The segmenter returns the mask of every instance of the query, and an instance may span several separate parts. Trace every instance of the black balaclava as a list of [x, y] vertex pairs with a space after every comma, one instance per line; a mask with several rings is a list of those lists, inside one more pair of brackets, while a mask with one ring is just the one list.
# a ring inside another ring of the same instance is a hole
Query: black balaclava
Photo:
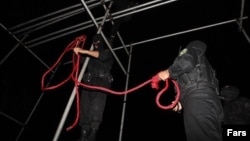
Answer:
[[[94, 50], [98, 50], [99, 51], [104, 50], [104, 41], [101, 35], [100, 34], [96, 34], [93, 38], [93, 40]], [[96, 44], [98, 47], [95, 47]]]

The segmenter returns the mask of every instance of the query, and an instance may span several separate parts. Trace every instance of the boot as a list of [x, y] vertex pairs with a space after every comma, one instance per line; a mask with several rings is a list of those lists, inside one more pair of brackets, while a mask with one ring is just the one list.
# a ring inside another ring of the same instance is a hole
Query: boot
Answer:
[[91, 128], [90, 131], [88, 138], [88, 141], [96, 141], [96, 138], [98, 129], [96, 128]]

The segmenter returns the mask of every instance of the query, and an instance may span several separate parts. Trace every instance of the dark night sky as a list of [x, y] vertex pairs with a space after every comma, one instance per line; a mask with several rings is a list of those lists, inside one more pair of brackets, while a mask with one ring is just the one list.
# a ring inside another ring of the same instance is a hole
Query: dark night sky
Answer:
[[[224, 0], [218, 1], [214, 0], [206, 1], [192, 0], [186, 1], [180, 0], [137, 13], [135, 13], [130, 21], [120, 27], [120, 33], [126, 45], [130, 44], [134, 44], [132, 55], [129, 85], [128, 89], [135, 87], [150, 79], [161, 70], [166, 68], [171, 64], [178, 52], [180, 47], [185, 47], [192, 40], [199, 39], [204, 41], [208, 46], [207, 55], [212, 65], [216, 70], [221, 86], [228, 84], [234, 84], [239, 86], [242, 95], [248, 96], [248, 83], [249, 75], [248, 58], [250, 50], [249, 43], [240, 31], [236, 22], [228, 22], [230, 23], [204, 28], [207, 26], [239, 18], [240, 14], [241, 1], [237, 0]], [[22, 126], [3, 116], [8, 115], [23, 123], [27, 120], [28, 116], [38, 101], [39, 104], [22, 134], [20, 140], [30, 140], [43, 141], [52, 140], [70, 95], [73, 89], [73, 84], [70, 82], [55, 90], [43, 92], [40, 87], [42, 75], [48, 70], [34, 55], [38, 56], [44, 62], [49, 66], [53, 65], [68, 44], [76, 37], [84, 34], [88, 37], [86, 42], [90, 42], [91, 37], [96, 31], [96, 27], [91, 27], [59, 38], [39, 45], [28, 50], [22, 46], [18, 46], [9, 56], [8, 53], [17, 45], [17, 41], [2, 28], [0, 29], [2, 45], [0, 51], [0, 75], [1, 79], [0, 88], [0, 126], [1, 130], [0, 134], [0, 138], [8, 138], [10, 141], [16, 138]], [[158, 91], [152, 89], [150, 85], [146, 86], [128, 95], [126, 103], [126, 110], [124, 124], [123, 140], [127, 141], [151, 139], [159, 141], [168, 139], [185, 140], [185, 135], [183, 127], [181, 114], [174, 113], [170, 111], [160, 109], [156, 104], [155, 99]], [[78, 4], [82, 2], [77, 0], [51, 1], [47, 0], [33, 1], [28, 0], [24, 1], [10, 0], [7, 2], [0, 2], [0, 23], [8, 29], [16, 25], [61, 9]], [[109, 94], [104, 116], [103, 125], [101, 128], [99, 137], [105, 140], [114, 141], [118, 140], [119, 135], [123, 102], [123, 96]], [[28, 41], [43, 35], [49, 35], [49, 33], [72, 26], [90, 19], [87, 13], [76, 16], [43, 29], [31, 33], [24, 41], [25, 45], [29, 46]], [[126, 77], [116, 61], [113, 68], [114, 80], [112, 89], [116, 91], [123, 91], [125, 87], [125, 83]], [[60, 82], [64, 78], [70, 73], [72, 65], [62, 65], [53, 78], [52, 83]], [[78, 128], [69, 132], [63, 131], [60, 141], [70, 141], [75, 140], [78, 135]], [[128, 57], [123, 49], [115, 51], [118, 57], [127, 69]], [[75, 102], [73, 104], [65, 124], [65, 128], [73, 123], [75, 116]], [[167, 37], [161, 39], [136, 45], [136, 43], [154, 38], [165, 36]], [[243, 26], [249, 35], [249, 18], [243, 21]], [[250, 4], [245, 1], [245, 13], [250, 13], [249, 8]], [[150, 1], [136, 0], [141, 5]], [[120, 43], [116, 41], [113, 47], [120, 47]], [[96, 17], [104, 14], [95, 11]], [[23, 38], [22, 34], [17, 38]], [[68, 57], [63, 61], [69, 61]], [[178, 136], [173, 135], [178, 132]], [[6, 60], [4, 58], [8, 56]]]

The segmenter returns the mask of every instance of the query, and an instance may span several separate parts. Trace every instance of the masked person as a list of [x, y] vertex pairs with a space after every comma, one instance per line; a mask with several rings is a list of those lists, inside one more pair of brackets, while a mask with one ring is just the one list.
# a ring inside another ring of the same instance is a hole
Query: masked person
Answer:
[[[110, 88], [113, 80], [112, 76], [110, 72], [112, 67], [113, 62], [113, 58], [112, 54], [108, 48], [104, 48], [104, 41], [101, 36], [98, 34], [94, 36], [93, 41], [94, 50], [87, 50], [77, 47], [74, 48], [74, 52], [77, 54], [81, 54], [84, 57], [88, 56], [90, 59], [87, 67], [86, 72], [83, 77], [83, 83], [90, 85], [98, 86], [108, 88]], [[104, 91], [85, 89], [84, 87], [81, 92], [80, 107], [80, 118], [79, 125], [81, 128], [81, 134], [80, 141], [96, 141], [97, 132], [102, 121], [106, 100], [107, 95]]]
[[158, 75], [161, 80], [166, 81], [166, 79], [171, 79], [176, 80], [179, 86], [180, 90], [180, 100], [177, 105], [173, 109], [173, 111], [178, 111], [182, 110], [183, 114], [184, 124], [186, 136], [187, 141], [222, 141], [222, 122], [224, 117], [223, 110], [221, 102], [219, 98], [218, 87], [218, 81], [215, 75], [215, 72], [209, 63], [205, 55], [206, 50], [207, 46], [203, 41], [196, 40], [189, 43], [186, 48], [183, 49], [175, 59], [172, 65], [169, 66], [168, 69], [159, 72]]
[[250, 100], [249, 98], [244, 96], [240, 96], [240, 91], [238, 87], [233, 85], [227, 85], [223, 87], [222, 87], [220, 91], [220, 95], [222, 99], [225, 116], [225, 119], [223, 123], [225, 125], [250, 125]]

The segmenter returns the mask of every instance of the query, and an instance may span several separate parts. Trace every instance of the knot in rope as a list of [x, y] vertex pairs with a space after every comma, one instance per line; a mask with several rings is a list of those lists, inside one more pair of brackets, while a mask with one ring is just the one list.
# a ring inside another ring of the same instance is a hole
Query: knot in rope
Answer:
[[159, 75], [156, 75], [152, 77], [151, 87], [154, 89], [158, 89], [157, 90], [159, 89], [159, 85], [158, 84], [160, 80], [161, 79], [157, 76]]

